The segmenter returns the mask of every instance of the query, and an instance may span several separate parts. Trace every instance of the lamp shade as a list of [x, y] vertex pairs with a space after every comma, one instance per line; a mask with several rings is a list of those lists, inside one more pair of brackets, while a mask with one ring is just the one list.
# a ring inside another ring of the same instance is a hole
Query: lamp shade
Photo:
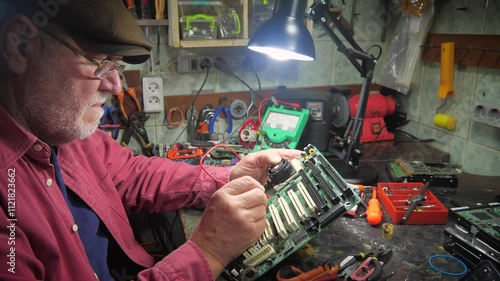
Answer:
[[314, 43], [311, 35], [304, 23], [304, 19], [306, 0], [277, 0], [273, 16], [254, 32], [248, 44], [249, 49], [266, 54], [273, 58], [281, 60], [292, 59], [297, 60], [312, 61], [315, 57]]

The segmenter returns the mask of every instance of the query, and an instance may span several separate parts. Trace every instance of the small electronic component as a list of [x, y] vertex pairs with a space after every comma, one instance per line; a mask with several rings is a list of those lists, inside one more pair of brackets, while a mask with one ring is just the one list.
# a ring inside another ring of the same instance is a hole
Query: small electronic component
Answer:
[[337, 172], [317, 149], [317, 148], [309, 144], [304, 150], [303, 157], [291, 162], [283, 161], [269, 169], [268, 173], [271, 178], [269, 185], [271, 186], [267, 192], [269, 196], [266, 220], [267, 226], [257, 243], [245, 251], [241, 256], [226, 267], [224, 274], [232, 280], [249, 281], [257, 279], [284, 259], [305, 245], [329, 224], [339, 218], [361, 201], [360, 197], [353, 191], [354, 187], [348, 184]]

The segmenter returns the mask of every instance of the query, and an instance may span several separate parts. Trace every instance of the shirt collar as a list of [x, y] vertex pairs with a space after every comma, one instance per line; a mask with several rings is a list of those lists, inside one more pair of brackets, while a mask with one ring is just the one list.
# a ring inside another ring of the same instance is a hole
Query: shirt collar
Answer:
[[39, 139], [22, 126], [7, 112], [0, 106], [0, 127], [0, 148], [0, 170], [5, 170], [26, 153], [33, 144]]

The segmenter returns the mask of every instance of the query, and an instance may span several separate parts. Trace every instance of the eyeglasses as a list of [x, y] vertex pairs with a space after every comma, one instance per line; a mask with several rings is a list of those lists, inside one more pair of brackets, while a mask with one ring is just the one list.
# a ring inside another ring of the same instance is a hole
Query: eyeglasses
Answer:
[[119, 75], [121, 75], [126, 65], [124, 65], [105, 59], [100, 62], [95, 59], [90, 57], [80, 50], [70, 44], [57, 35], [52, 33], [45, 30], [39, 29], [41, 30], [54, 39], [67, 47], [77, 54], [81, 55], [83, 57], [92, 63], [97, 66], [97, 68], [94, 73], [94, 77], [101, 79], [105, 78], [106, 74], [112, 71], [117, 70]]

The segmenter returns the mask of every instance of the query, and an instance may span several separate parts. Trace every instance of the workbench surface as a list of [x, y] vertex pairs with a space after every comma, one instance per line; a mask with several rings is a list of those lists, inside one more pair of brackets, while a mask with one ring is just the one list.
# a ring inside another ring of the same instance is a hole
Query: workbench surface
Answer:
[[[355, 218], [343, 217], [330, 224], [310, 242], [311, 251], [298, 251], [257, 280], [275, 280], [275, 275], [280, 266], [287, 264], [299, 266], [303, 269], [309, 270], [321, 265], [327, 259], [361, 252], [368, 253], [380, 248], [391, 249], [393, 253], [389, 261], [383, 268], [382, 276], [395, 272], [388, 280], [401, 281], [416, 281], [435, 280], [456, 281], [461, 277], [444, 275], [432, 269], [429, 264], [429, 257], [438, 254], [451, 255], [443, 248], [446, 238], [444, 232], [444, 228], [455, 225], [449, 219], [446, 225], [395, 225], [382, 206], [383, 216], [382, 223], [374, 227], [370, 226], [365, 218]], [[474, 206], [479, 203], [483, 204], [493, 202], [496, 195], [500, 194], [500, 177], [488, 177], [478, 176], [462, 173], [459, 177], [458, 188], [430, 187], [434, 195], [448, 208], [459, 205]], [[441, 162], [449, 158], [448, 154], [437, 151], [424, 143], [401, 142], [387, 141], [375, 143], [365, 153], [362, 157], [363, 161], [371, 164], [376, 167], [379, 172], [379, 182], [389, 181], [385, 167], [386, 163], [397, 158], [408, 160], [418, 160], [426, 162]], [[187, 233], [191, 233], [202, 211], [184, 210], [180, 214]], [[447, 271], [458, 272], [462, 270], [459, 265], [451, 261], [434, 260], [436, 265]], [[392, 240], [383, 240], [381, 226], [383, 222], [393, 223], [395, 227]], [[371, 198], [371, 193], [366, 192], [366, 198]]]

